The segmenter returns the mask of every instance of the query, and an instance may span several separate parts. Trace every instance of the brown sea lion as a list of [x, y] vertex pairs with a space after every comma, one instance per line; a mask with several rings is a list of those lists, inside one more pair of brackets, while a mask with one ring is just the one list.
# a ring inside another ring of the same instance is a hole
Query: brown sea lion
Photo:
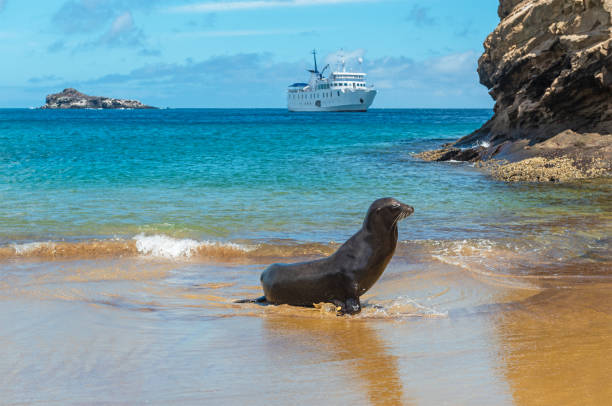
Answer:
[[391, 198], [384, 198], [373, 201], [367, 213], [362, 227], [333, 254], [329, 257], [313, 261], [289, 264], [272, 264], [261, 275], [261, 281], [265, 295], [257, 299], [237, 301], [241, 303], [249, 302], [309, 306], [321, 302], [330, 302], [339, 307], [338, 314], [353, 314], [361, 312], [360, 296], [370, 289], [382, 274], [392, 257], [396, 248], [398, 236], [397, 223], [414, 212], [414, 208]]

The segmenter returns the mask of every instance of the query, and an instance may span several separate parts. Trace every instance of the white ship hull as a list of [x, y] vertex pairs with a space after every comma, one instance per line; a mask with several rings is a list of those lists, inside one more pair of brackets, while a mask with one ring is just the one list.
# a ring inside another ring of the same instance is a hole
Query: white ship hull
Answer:
[[295, 97], [290, 94], [287, 101], [288, 110], [294, 112], [365, 112], [372, 104], [376, 95], [376, 90], [370, 89], [362, 90], [343, 89], [339, 90], [330, 90], [315, 92], [308, 92], [311, 94], [304, 94], [305, 98]]

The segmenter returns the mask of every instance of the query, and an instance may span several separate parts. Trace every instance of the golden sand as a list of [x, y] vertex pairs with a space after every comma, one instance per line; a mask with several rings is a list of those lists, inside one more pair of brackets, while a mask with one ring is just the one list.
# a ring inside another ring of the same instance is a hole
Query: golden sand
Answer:
[[2, 264], [0, 295], [4, 311], [0, 315], [1, 336], [0, 392], [7, 403], [18, 403], [25, 391], [43, 403], [63, 403], [68, 392], [73, 402], [86, 404], [91, 398], [107, 404], [119, 398], [128, 403], [246, 404], [250, 403], [283, 404], [289, 399], [296, 404], [355, 404], [388, 405], [435, 404], [556, 405], [604, 405], [612, 396], [609, 378], [612, 374], [612, 285], [610, 259], [604, 254], [565, 267], [543, 262], [543, 252], [530, 254], [485, 240], [430, 243], [403, 245], [383, 276], [362, 299], [363, 311], [360, 315], [337, 317], [335, 305], [324, 303], [311, 308], [234, 303], [235, 299], [262, 295], [257, 280], [264, 265], [226, 264], [216, 265], [208, 262], [152, 261], [140, 258], [72, 260], [39, 262], [8, 261]]

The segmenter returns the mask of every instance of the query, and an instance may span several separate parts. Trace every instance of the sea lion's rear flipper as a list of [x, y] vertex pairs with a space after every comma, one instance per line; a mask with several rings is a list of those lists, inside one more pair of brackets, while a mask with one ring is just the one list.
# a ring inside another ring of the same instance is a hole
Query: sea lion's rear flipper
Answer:
[[266, 297], [264, 296], [260, 296], [262, 297], [251, 299], [243, 299], [234, 301], [234, 303], [256, 303], [260, 304], [267, 303]]

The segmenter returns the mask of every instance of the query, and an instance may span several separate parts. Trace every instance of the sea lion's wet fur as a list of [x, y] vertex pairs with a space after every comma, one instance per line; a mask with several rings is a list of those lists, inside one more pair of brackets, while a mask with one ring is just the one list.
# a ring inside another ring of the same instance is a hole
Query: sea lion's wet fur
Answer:
[[260, 275], [265, 296], [251, 301], [260, 303], [266, 301], [273, 304], [287, 304], [301, 306], [309, 306], [321, 302], [331, 302], [339, 307], [339, 314], [360, 312], [361, 308], [359, 299], [381, 276], [392, 257], [396, 248], [398, 235], [397, 222], [411, 214], [414, 209], [391, 198], [385, 198], [374, 201], [369, 209], [361, 229], [348, 240], [333, 254], [329, 257], [313, 261], [290, 264], [272, 264]]

